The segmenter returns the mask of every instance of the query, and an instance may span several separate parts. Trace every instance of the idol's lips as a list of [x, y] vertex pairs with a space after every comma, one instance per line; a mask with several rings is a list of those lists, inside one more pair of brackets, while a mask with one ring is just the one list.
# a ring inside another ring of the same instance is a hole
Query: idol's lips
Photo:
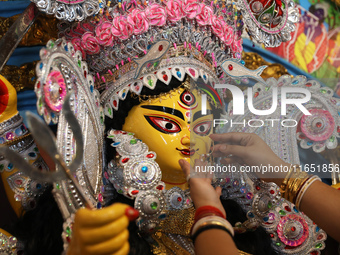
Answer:
[[183, 155], [187, 156], [191, 156], [195, 154], [195, 150], [193, 149], [189, 150], [191, 149], [180, 149], [176, 148], [176, 150], [180, 151]]

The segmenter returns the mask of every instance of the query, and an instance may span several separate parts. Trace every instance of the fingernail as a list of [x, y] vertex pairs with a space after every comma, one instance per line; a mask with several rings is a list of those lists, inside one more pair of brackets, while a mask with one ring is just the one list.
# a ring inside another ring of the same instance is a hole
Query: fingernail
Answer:
[[139, 215], [139, 214], [138, 210], [135, 209], [131, 207], [127, 208], [125, 211], [125, 215], [128, 217], [129, 221], [133, 221], [137, 219]]
[[220, 147], [220, 151], [224, 151], [228, 148], [224, 145], [223, 145]]

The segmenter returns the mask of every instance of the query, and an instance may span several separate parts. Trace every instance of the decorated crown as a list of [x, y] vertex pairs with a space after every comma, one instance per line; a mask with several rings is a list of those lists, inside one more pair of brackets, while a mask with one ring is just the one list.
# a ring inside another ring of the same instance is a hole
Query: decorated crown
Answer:
[[[277, 46], [282, 42], [290, 39], [290, 32], [295, 29], [294, 23], [298, 21], [299, 13], [293, 2], [289, 0], [279, 1], [270, 0], [265, 2], [240, 0], [235, 2], [221, 0], [209, 1], [185, 0], [126, 1], [120, 0], [106, 2], [102, 0], [63, 1], [48, 0], [37, 3], [38, 8], [48, 13], [54, 13], [57, 18], [69, 21], [80, 21], [72, 23], [64, 21], [59, 24], [59, 37], [65, 37], [67, 42], [71, 42], [74, 48], [73, 56], [79, 51], [86, 63], [81, 63], [83, 75], [92, 74], [94, 87], [103, 93], [100, 102], [104, 107], [105, 115], [112, 118], [112, 111], [118, 109], [120, 100], [124, 100], [129, 91], [138, 95], [141, 91], [143, 86], [154, 89], [158, 80], [168, 85], [172, 77], [182, 81], [186, 75], [196, 81], [199, 77], [212, 88], [221, 79], [236, 79], [253, 78], [262, 82], [260, 75], [265, 67], [252, 71], [244, 67], [244, 63], [241, 59], [242, 45], [242, 35], [244, 24], [251, 38], [256, 41], [272, 47]], [[47, 58], [42, 60], [43, 64], [50, 63], [52, 67], [53, 51], [52, 46]], [[47, 114], [51, 113], [55, 114], [59, 112], [47, 106]], [[45, 80], [39, 79], [38, 84], [44, 84]], [[79, 54], [74, 58], [81, 62]], [[38, 96], [44, 97], [43, 93], [38, 92]], [[54, 69], [59, 69], [57, 62]]]
[[[87, 56], [89, 67], [100, 74], [117, 70], [126, 63], [130, 62], [135, 58], [142, 57], [147, 53], [149, 45], [163, 39], [169, 40], [174, 47], [187, 43], [195, 46], [213, 62], [219, 64], [220, 50], [229, 58], [233, 57], [239, 59], [242, 48], [242, 41], [241, 36], [244, 24], [251, 37], [256, 41], [268, 47], [276, 47], [282, 42], [290, 40], [290, 34], [295, 28], [294, 23], [298, 21], [299, 13], [292, 1], [265, 1], [267, 2], [241, 0], [236, 2], [222, 1], [175, 0], [161, 1], [123, 1], [110, 2], [99, 1], [102, 8], [99, 15], [93, 18], [73, 24], [65, 23], [60, 24], [61, 35], [65, 36], [79, 50], [83, 52], [83, 57]], [[70, 20], [70, 14], [65, 8], [63, 12], [57, 12], [57, 17]], [[92, 1], [77, 1], [78, 6], [82, 3], [85, 10]], [[56, 1], [61, 5], [66, 5], [61, 1]], [[55, 0], [50, 0], [52, 7]], [[69, 6], [75, 7], [75, 2]], [[92, 11], [87, 14], [92, 15]], [[88, 12], [84, 11], [84, 15]]]

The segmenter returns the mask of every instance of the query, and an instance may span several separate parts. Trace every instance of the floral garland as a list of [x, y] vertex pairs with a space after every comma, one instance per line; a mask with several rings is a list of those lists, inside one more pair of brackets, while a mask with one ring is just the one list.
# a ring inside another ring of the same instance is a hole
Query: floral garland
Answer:
[[234, 53], [238, 52], [242, 52], [242, 39], [239, 33], [235, 33], [234, 28], [224, 20], [224, 16], [231, 16], [232, 14], [223, 9], [221, 15], [214, 14], [213, 7], [200, 2], [196, 0], [169, 0], [164, 2], [164, 6], [158, 3], [154, 3], [144, 9], [135, 8], [127, 14], [115, 16], [112, 20], [106, 17], [100, 20], [98, 24], [90, 23], [79, 24], [71, 30], [65, 33], [66, 36], [71, 37], [72, 44], [83, 53], [83, 57], [87, 54], [91, 55], [98, 54], [103, 47], [111, 47], [118, 41], [123, 41], [137, 35], [141, 35], [151, 29], [164, 26], [168, 23], [173, 24], [180, 22], [184, 18], [195, 22], [200, 26], [206, 26], [210, 27], [212, 32], [227, 46], [229, 46]]

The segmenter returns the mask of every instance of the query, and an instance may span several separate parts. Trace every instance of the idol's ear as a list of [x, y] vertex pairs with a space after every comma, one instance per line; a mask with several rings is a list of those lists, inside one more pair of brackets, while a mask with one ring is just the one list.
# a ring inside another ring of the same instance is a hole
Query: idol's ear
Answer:
[[244, 19], [243, 19], [252, 40], [258, 43], [263, 43], [267, 47], [277, 47], [283, 42], [289, 41], [291, 38], [291, 34], [289, 34], [295, 30], [295, 23], [299, 22], [300, 15], [299, 10], [294, 2], [290, 0], [267, 0], [263, 1], [253, 0], [242, 0], [238, 2]]

